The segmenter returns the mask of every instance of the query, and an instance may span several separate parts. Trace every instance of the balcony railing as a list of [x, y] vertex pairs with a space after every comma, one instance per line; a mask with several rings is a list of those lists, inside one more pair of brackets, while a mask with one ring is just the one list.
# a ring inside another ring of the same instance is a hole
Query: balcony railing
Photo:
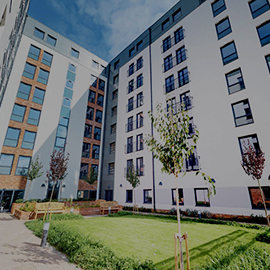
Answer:
[[161, 52], [163, 53], [165, 52], [173, 46], [178, 43], [182, 41], [186, 37], [185, 34], [185, 29], [182, 29], [179, 35], [173, 35], [171, 39], [170, 40], [170, 47], [168, 49], [164, 50], [164, 44], [161, 45]]
[[196, 171], [200, 170], [200, 157], [193, 154], [189, 157], [189, 158], [185, 160], [184, 166], [185, 166], [184, 170], [187, 171]]
[[163, 89], [164, 94], [168, 93], [187, 84], [191, 81], [190, 78], [190, 72], [188, 72], [186, 76], [180, 79], [179, 77], [178, 77], [169, 83], [164, 84]]
[[140, 119], [134, 121], [126, 124], [126, 133], [127, 133], [135, 129], [137, 129], [143, 127], [144, 123], [144, 118], [140, 118]]
[[188, 132], [188, 136], [189, 138], [196, 133], [195, 132], [196, 125], [195, 125], [192, 123], [189, 124]]
[[[138, 170], [139, 177], [140, 176], [144, 176], [145, 175], [144, 171], [145, 165], [143, 165], [138, 168], [136, 168], [134, 169]], [[130, 167], [125, 167], [124, 170], [124, 176], [125, 178], [128, 172], [128, 168]]]
[[180, 111], [182, 110], [182, 108], [186, 111], [192, 109], [193, 107], [193, 97], [191, 96], [187, 96], [182, 102], [178, 102], [174, 104], [167, 104], [167, 108], [166, 109], [168, 113], [170, 107], [173, 113], [174, 114], [175, 114]]
[[130, 144], [126, 144], [125, 147], [125, 154], [132, 153], [134, 149], [134, 144], [132, 143], [128, 143]]
[[127, 104], [126, 107], [126, 112], [130, 112], [131, 111], [135, 108], [137, 108], [143, 105], [144, 104], [143, 100], [144, 102], [144, 97], [142, 96], [143, 97], [136, 99], [138, 100], [134, 100], [134, 101]]
[[[137, 89], [143, 85], [143, 78], [144, 80], [143, 76], [140, 81], [139, 79], [139, 82], [137, 81], [133, 81], [133, 83], [128, 85], [126, 89], [127, 89], [127, 94], [131, 93], [132, 92], [136, 89]], [[137, 84], [139, 83], [139, 85]]]
[[127, 71], [127, 77], [131, 76], [133, 74], [137, 71], [141, 69], [143, 66], [143, 58], [138, 66], [138, 64], [133, 65], [131, 68], [131, 65]]
[[185, 49], [183, 53], [181, 53], [178, 55], [172, 58], [171, 61], [168, 62], [163, 64], [162, 67], [163, 72], [165, 72], [169, 70], [179, 64], [183, 62], [187, 59], [187, 54], [186, 56], [187, 49]]

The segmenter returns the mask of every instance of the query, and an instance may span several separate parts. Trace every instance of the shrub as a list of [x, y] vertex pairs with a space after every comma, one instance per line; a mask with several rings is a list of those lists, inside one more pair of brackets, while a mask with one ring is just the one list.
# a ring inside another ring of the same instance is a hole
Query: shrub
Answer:
[[266, 230], [266, 231], [262, 233], [258, 233], [256, 236], [256, 240], [262, 242], [264, 242], [270, 244], [270, 229]]
[[24, 201], [24, 199], [18, 199], [14, 202], [17, 203], [23, 203]]
[[116, 213], [110, 214], [107, 216], [112, 217], [128, 216], [133, 215], [133, 212], [125, 211], [119, 211]]
[[171, 215], [176, 215], [177, 214], [177, 210], [174, 208], [173, 208], [169, 210], [168, 214]]
[[[65, 214], [52, 214], [51, 216], [51, 220], [54, 221], [71, 220], [82, 220], [85, 218], [82, 215], [78, 214], [71, 213], [67, 213]], [[43, 217], [42, 217], [40, 218], [39, 219], [39, 220], [43, 220]]]
[[35, 204], [31, 202], [26, 202], [25, 205], [21, 206], [20, 209], [21, 210], [26, 212], [30, 212], [34, 211], [35, 207]]
[[208, 218], [211, 219], [212, 217], [212, 215], [209, 211], [205, 210], [204, 210], [201, 215], [203, 219], [204, 218]]
[[[87, 237], [81, 233], [78, 229], [65, 226], [63, 221], [51, 221], [48, 237], [48, 242], [59, 250], [67, 255], [70, 262], [76, 263], [80, 267], [83, 269], [95, 269], [100, 270], [104, 269], [117, 270], [133, 270], [131, 269], [140, 270], [154, 270], [155, 268], [152, 261], [148, 260], [143, 262], [136, 260], [133, 258], [120, 258], [114, 254], [115, 253], [106, 247], [98, 240]], [[43, 222], [39, 220], [25, 223], [27, 227], [33, 231], [35, 235], [41, 237], [42, 235]]]

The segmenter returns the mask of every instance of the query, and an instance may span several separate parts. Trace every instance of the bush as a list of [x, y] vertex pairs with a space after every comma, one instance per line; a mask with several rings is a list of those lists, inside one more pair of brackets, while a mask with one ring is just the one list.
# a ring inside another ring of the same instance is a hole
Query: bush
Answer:
[[266, 230], [266, 231], [262, 233], [258, 233], [256, 236], [256, 240], [262, 242], [264, 242], [270, 244], [270, 229]]
[[[51, 216], [51, 220], [54, 221], [71, 220], [82, 220], [85, 218], [82, 215], [78, 214], [71, 213], [67, 213], [65, 214], [52, 214]], [[39, 220], [43, 220], [43, 217], [42, 217], [40, 218], [39, 219]]]
[[107, 216], [111, 217], [115, 217], [128, 216], [133, 215], [133, 212], [125, 211], [119, 211], [116, 213], [110, 214]]
[[35, 207], [35, 204], [31, 202], [26, 202], [25, 205], [21, 206], [20, 209], [21, 210], [26, 212], [30, 212], [34, 211]]
[[[152, 261], [148, 260], [143, 262], [136, 260], [133, 258], [120, 258], [115, 255], [113, 251], [106, 247], [99, 241], [95, 239], [91, 239], [82, 234], [78, 229], [65, 226], [63, 221], [51, 221], [48, 237], [48, 242], [59, 250], [67, 255], [70, 262], [76, 263], [80, 267], [83, 269], [95, 269], [100, 270], [104, 269], [117, 270], [133, 270], [131, 269], [140, 270], [154, 270], [155, 268]], [[36, 221], [29, 221], [25, 223], [27, 227], [33, 231], [35, 235], [41, 237], [44, 223], [38, 220]]]
[[14, 202], [17, 203], [23, 203], [24, 201], [24, 199], [18, 199]]

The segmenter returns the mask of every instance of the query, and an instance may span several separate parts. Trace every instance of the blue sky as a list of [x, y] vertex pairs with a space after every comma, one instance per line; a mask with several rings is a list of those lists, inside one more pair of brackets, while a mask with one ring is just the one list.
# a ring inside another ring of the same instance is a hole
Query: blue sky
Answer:
[[42, 0], [31, 0], [29, 11], [29, 15], [54, 30], [107, 61], [109, 61], [119, 53], [130, 43], [175, 4], [179, 0]]

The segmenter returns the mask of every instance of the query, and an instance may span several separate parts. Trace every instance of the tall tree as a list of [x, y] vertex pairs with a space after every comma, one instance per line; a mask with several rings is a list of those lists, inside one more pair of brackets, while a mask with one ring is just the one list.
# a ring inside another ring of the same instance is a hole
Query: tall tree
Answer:
[[33, 180], [42, 176], [43, 172], [41, 172], [43, 165], [41, 161], [39, 161], [39, 156], [37, 156], [35, 160], [31, 160], [30, 166], [27, 173], [26, 174], [27, 180], [31, 181], [30, 182], [28, 187], [27, 192], [25, 199], [26, 200], [27, 200], [31, 184], [32, 184]]
[[131, 184], [134, 198], [133, 203], [133, 214], [134, 214], [136, 202], [135, 192], [135, 188], [139, 186], [140, 184], [140, 176], [139, 171], [140, 170], [136, 169], [132, 161], [130, 168], [129, 166], [127, 169], [126, 176], [126, 180]]
[[243, 151], [241, 165], [247, 175], [252, 177], [253, 180], [257, 180], [260, 192], [264, 207], [266, 217], [267, 221], [268, 227], [270, 226], [269, 218], [267, 213], [267, 209], [266, 205], [263, 191], [260, 184], [260, 180], [263, 172], [265, 161], [265, 155], [260, 149], [256, 151], [255, 147], [251, 144], [249, 140], [248, 139], [247, 144], [243, 141]]
[[50, 167], [48, 171], [47, 169], [46, 175], [49, 181], [53, 182], [53, 186], [48, 207], [47, 215], [46, 220], [48, 217], [48, 211], [50, 210], [50, 206], [55, 187], [56, 183], [60, 181], [62, 182], [65, 178], [67, 175], [67, 171], [66, 173], [68, 166], [69, 154], [69, 152], [65, 158], [65, 154], [63, 149], [59, 149], [61, 150], [54, 150], [50, 157]]
[[[186, 161], [193, 155], [196, 144], [199, 138], [199, 132], [194, 125], [194, 131], [192, 135], [190, 135], [190, 119], [183, 103], [181, 104], [168, 105], [167, 110], [164, 111], [162, 104], [160, 103], [156, 105], [157, 116], [155, 117], [152, 111], [148, 113], [152, 123], [160, 138], [156, 138], [152, 135], [148, 135], [145, 141], [149, 150], [153, 152], [153, 156], [162, 163], [162, 172], [169, 174], [173, 174], [175, 178], [176, 205], [177, 211], [178, 232], [181, 236], [181, 231], [179, 207], [178, 177], [180, 173], [185, 171], [185, 166]], [[209, 176], [204, 173], [201, 173], [208, 187], [208, 195], [216, 193], [213, 180]], [[181, 259], [180, 257], [180, 263], [181, 269], [183, 268], [182, 247], [179, 241]], [[170, 99], [167, 97], [167, 104], [170, 104]], [[183, 176], [187, 173], [183, 172]], [[199, 170], [196, 175], [200, 173]]]

